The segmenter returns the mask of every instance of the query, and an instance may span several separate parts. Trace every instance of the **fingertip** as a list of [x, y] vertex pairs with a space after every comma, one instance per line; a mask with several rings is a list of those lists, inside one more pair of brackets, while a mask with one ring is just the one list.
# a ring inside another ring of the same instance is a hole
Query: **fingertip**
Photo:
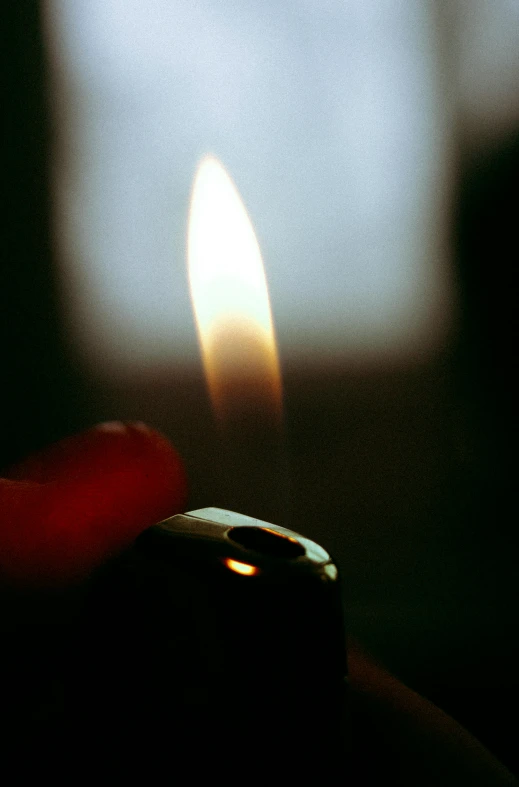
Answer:
[[124, 424], [126, 431], [126, 439], [133, 441], [136, 453], [135, 460], [140, 461], [146, 460], [142, 466], [145, 478], [152, 482], [151, 474], [152, 468], [157, 475], [157, 482], [164, 485], [165, 493], [171, 495], [172, 504], [177, 509], [187, 504], [188, 481], [184, 463], [179, 453], [166, 436], [159, 431], [142, 422], [129, 422]]
[[179, 480], [185, 480], [182, 462], [177, 451], [163, 434], [141, 422], [130, 422], [111, 421], [98, 424], [78, 434], [67, 437], [35, 453], [8, 469], [6, 477], [13, 480], [34, 481], [41, 483], [60, 481], [79, 480], [93, 474], [101, 476], [134, 461], [150, 462], [158, 469], [164, 461], [167, 469], [175, 468]]
[[127, 430], [127, 426], [123, 422], [117, 421], [106, 421], [108, 422], [103, 422], [93, 427], [92, 430], [99, 433], [116, 434], [124, 434]]

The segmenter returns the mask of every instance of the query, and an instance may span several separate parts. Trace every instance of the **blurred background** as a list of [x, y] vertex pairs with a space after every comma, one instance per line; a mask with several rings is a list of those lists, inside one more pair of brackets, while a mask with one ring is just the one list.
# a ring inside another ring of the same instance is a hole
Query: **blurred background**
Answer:
[[[511, 268], [517, 258], [516, 213], [519, 172], [519, 8], [513, 0], [402, 3], [379, 0], [222, 1], [112, 0], [21, 0], [2, 9], [5, 60], [4, 247], [0, 309], [4, 376], [0, 394], [4, 417], [1, 461], [4, 465], [33, 449], [103, 419], [140, 419], [162, 429], [181, 450], [191, 475], [191, 507], [235, 503], [220, 487], [226, 465], [206, 392], [189, 297], [185, 253], [189, 195], [197, 162], [207, 151], [219, 156], [238, 186], [256, 230], [264, 258], [278, 340], [285, 393], [285, 449], [290, 465], [290, 505], [281, 522], [324, 543], [343, 569], [349, 630], [406, 682], [450, 712], [512, 768], [518, 768], [514, 732], [505, 717], [517, 707], [517, 544], [512, 492], [510, 437], [515, 419]], [[275, 509], [258, 489], [244, 513], [275, 517]]]

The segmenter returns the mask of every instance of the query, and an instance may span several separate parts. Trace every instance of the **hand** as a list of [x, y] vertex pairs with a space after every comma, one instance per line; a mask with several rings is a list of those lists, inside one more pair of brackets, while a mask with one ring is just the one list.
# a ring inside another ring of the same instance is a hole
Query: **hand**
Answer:
[[403, 684], [373, 660], [356, 644], [350, 642], [348, 650], [351, 689], [352, 749], [356, 778], [352, 784], [367, 785], [390, 784], [413, 787], [498, 787], [517, 785], [517, 781], [504, 766], [493, 757], [479, 742], [454, 720], [438, 708]]
[[[186, 479], [179, 457], [164, 437], [141, 424], [125, 425], [117, 423], [102, 425], [52, 446], [11, 469], [6, 479], [0, 479], [0, 572], [4, 583], [25, 587], [61, 586], [83, 577], [108, 556], [126, 546], [146, 527], [184, 509], [186, 498]], [[376, 664], [355, 645], [349, 645], [352, 739], [347, 770], [352, 775], [349, 785], [395, 784], [416, 787], [441, 786], [514, 785], [516, 780], [477, 741], [455, 722], [430, 703], [413, 692]]]

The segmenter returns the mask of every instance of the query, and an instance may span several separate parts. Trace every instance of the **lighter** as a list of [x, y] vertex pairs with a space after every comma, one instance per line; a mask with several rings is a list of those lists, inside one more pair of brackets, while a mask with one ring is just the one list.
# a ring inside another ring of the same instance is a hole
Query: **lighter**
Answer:
[[145, 766], [161, 773], [167, 762], [199, 772], [237, 767], [247, 761], [257, 775], [290, 774], [293, 783], [305, 778], [315, 766], [322, 777], [336, 775], [341, 768], [344, 749], [346, 694], [346, 651], [338, 570], [327, 552], [315, 542], [286, 529], [222, 509], [208, 508], [172, 517], [146, 530], [130, 549], [102, 569], [84, 607], [77, 644], [71, 705], [76, 711], [74, 726], [83, 741], [93, 740], [90, 748], [103, 762], [110, 761], [120, 773]]

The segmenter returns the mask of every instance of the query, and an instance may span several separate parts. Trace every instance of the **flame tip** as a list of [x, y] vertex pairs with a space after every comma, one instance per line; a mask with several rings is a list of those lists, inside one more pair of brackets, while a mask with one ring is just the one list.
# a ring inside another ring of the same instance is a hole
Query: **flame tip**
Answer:
[[221, 160], [214, 154], [209, 152], [202, 155], [198, 161], [196, 168], [197, 173], [202, 169], [210, 165], [216, 165], [220, 169], [227, 174], [226, 170]]

